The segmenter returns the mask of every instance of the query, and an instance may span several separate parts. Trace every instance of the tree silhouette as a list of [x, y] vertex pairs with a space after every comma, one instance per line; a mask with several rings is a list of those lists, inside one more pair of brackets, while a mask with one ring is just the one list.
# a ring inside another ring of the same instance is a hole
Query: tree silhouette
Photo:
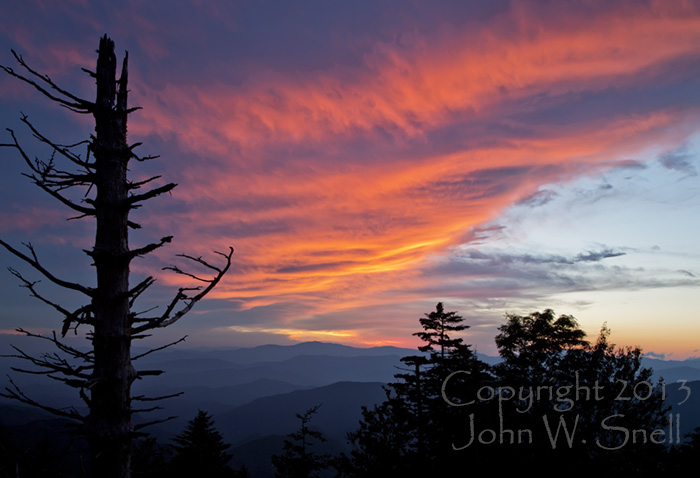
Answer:
[[341, 476], [358, 477], [408, 476], [411, 468], [409, 461], [415, 456], [415, 440], [416, 432], [415, 415], [412, 414], [403, 397], [394, 393], [391, 385], [384, 388], [387, 397], [385, 401], [370, 408], [366, 406], [362, 407], [362, 417], [357, 430], [348, 433], [348, 440], [352, 447], [349, 456], [344, 454], [335, 462]]
[[235, 477], [240, 475], [235, 473], [228, 465], [233, 455], [225, 451], [230, 448], [230, 444], [225, 443], [221, 434], [216, 429], [212, 418], [207, 412], [199, 410], [196, 416], [190, 421], [183, 432], [174, 438], [176, 445], [172, 445], [176, 453], [171, 462], [171, 476], [180, 477], [205, 476], [217, 478], [222, 477]]
[[[667, 411], [660, 386], [651, 384], [652, 371], [641, 366], [641, 350], [637, 348], [616, 349], [609, 341], [610, 332], [605, 326], [592, 346], [574, 317], [567, 315], [557, 317], [551, 309], [523, 316], [508, 314], [495, 339], [503, 362], [493, 367], [486, 366], [454, 333], [466, 330], [463, 319], [454, 312], [445, 312], [440, 302], [434, 311], [420, 321], [423, 331], [416, 334], [427, 343], [419, 348], [424, 354], [405, 357], [401, 361], [409, 367], [394, 377], [398, 380], [385, 387], [387, 400], [371, 408], [363, 407], [359, 428], [347, 435], [352, 447], [349, 456], [341, 456], [341, 477], [417, 476], [449, 472], [454, 469], [491, 470], [507, 476], [531, 467], [546, 475], [590, 473], [593, 465], [611, 475], [656, 476], [671, 469], [664, 447], [649, 438], [655, 429], [663, 427]], [[620, 446], [623, 431], [637, 431], [639, 443]], [[682, 460], [690, 456], [688, 447], [679, 452]], [[623, 384], [629, 387], [626, 396], [619, 395]], [[561, 431], [561, 420], [567, 421], [568, 431]]]
[[302, 414], [295, 414], [300, 421], [300, 426], [299, 430], [288, 435], [283, 444], [284, 453], [280, 455], [272, 455], [272, 462], [276, 470], [275, 477], [280, 478], [315, 478], [319, 476], [318, 472], [329, 467], [329, 456], [325, 454], [318, 454], [312, 448], [315, 443], [327, 441], [321, 431], [311, 429], [308, 425], [313, 416], [317, 413], [321, 405], [316, 405]]
[[700, 456], [700, 427], [696, 427], [693, 431], [687, 434], [686, 435], [687, 440], [683, 447], [686, 452], [695, 456], [696, 457]]
[[164, 478], [170, 475], [169, 464], [168, 460], [169, 452], [168, 447], [158, 445], [156, 437], [148, 436], [135, 441], [132, 445], [132, 476], [135, 478]]
[[443, 304], [438, 302], [436, 310], [419, 319], [423, 330], [414, 334], [426, 343], [417, 349], [423, 354], [404, 357], [400, 360], [409, 367], [394, 376], [398, 380], [384, 388], [388, 399], [372, 408], [363, 407], [362, 412], [363, 417], [357, 430], [349, 434], [348, 438], [352, 445], [351, 456], [345, 460], [345, 473], [349, 476], [410, 476], [438, 470], [449, 470], [464, 458], [458, 455], [450, 448], [464, 427], [464, 415], [460, 409], [451, 406], [443, 399], [443, 383], [454, 372], [464, 372], [450, 380], [449, 394], [472, 395], [479, 386], [490, 383], [489, 367], [478, 359], [470, 347], [456, 334], [469, 328], [456, 312], [445, 312]]
[[[616, 349], [609, 341], [610, 330], [604, 325], [595, 344], [591, 345], [574, 317], [567, 315], [556, 317], [551, 309], [522, 316], [509, 314], [496, 339], [503, 362], [494, 367], [499, 384], [515, 391], [533, 392], [526, 398], [513, 397], [499, 412], [511, 429], [532, 430], [532, 444], [510, 447], [509, 452], [518, 458], [518, 467], [538, 463], [542, 470], [552, 473], [565, 467], [579, 468], [594, 462], [610, 473], [659, 473], [665, 449], [647, 438], [637, 443], [624, 443], [622, 431], [649, 430], [662, 426], [666, 409], [660, 386], [652, 384], [652, 371], [641, 366], [641, 350], [637, 348]], [[565, 422], [569, 431], [576, 439], [568, 442], [562, 432], [554, 442], [555, 431]], [[633, 390], [639, 390], [637, 399], [633, 394]]]
[[500, 355], [504, 360], [498, 367], [501, 378], [507, 378], [514, 381], [535, 382], [541, 382], [547, 379], [547, 374], [556, 367], [556, 362], [569, 350], [576, 347], [583, 347], [588, 346], [588, 342], [584, 339], [585, 333], [579, 326], [575, 318], [569, 315], [562, 315], [557, 318], [553, 310], [547, 309], [542, 312], [535, 312], [526, 316], [521, 316], [514, 314], [506, 314], [506, 323], [498, 328], [499, 332], [495, 339]]
[[424, 330], [413, 334], [423, 340], [426, 344], [417, 348], [422, 352], [430, 352], [433, 362], [440, 360], [444, 360], [450, 353], [463, 344], [463, 339], [460, 337], [451, 337], [449, 333], [456, 332], [460, 332], [469, 328], [464, 322], [463, 317], [459, 316], [456, 311], [446, 312], [445, 313], [443, 303], [439, 302], [436, 306], [436, 310], [430, 313], [426, 313], [419, 321]]
[[[171, 344], [131, 357], [131, 340], [147, 337], [149, 332], [176, 322], [216, 286], [230, 267], [233, 250], [217, 254], [223, 258], [223, 266], [217, 266], [201, 258], [182, 254], [182, 258], [207, 271], [212, 276], [204, 277], [173, 266], [168, 269], [198, 283], [195, 287], [181, 287], [160, 314], [136, 311], [134, 303], [156, 280], [150, 275], [136, 284], [130, 284], [130, 262], [154, 251], [172, 241], [169, 235], [156, 242], [135, 248], [129, 246], [129, 230], [141, 227], [129, 218], [130, 212], [148, 200], [171, 191], [177, 185], [170, 183], [153, 187], [159, 175], [140, 181], [129, 180], [129, 161], [143, 162], [156, 156], [137, 156], [134, 151], [139, 144], [127, 144], [127, 117], [137, 109], [128, 107], [128, 54], [124, 57], [120, 75], [117, 79], [117, 61], [112, 40], [105, 36], [100, 39], [96, 71], [83, 70], [96, 80], [96, 101], [89, 101], [75, 96], [29, 66], [19, 54], [13, 53], [24, 74], [5, 66], [1, 67], [6, 73], [36, 89], [49, 99], [75, 113], [92, 115], [96, 130], [90, 139], [67, 146], [50, 140], [23, 115], [21, 119], [38, 141], [49, 148], [51, 154], [47, 160], [32, 159], [12, 130], [8, 130], [12, 141], [1, 146], [16, 149], [30, 171], [25, 174], [36, 186], [78, 215], [70, 219], [95, 218], [95, 246], [85, 251], [96, 271], [96, 286], [92, 287], [62, 279], [44, 267], [34, 246], [28, 242], [21, 251], [0, 239], [0, 245], [30, 266], [52, 284], [81, 295], [87, 302], [75, 309], [67, 308], [40, 292], [37, 281], [31, 281], [15, 269], [10, 270], [31, 295], [58, 312], [63, 319], [60, 338], [56, 333], [46, 336], [19, 329], [27, 335], [48, 341], [58, 349], [57, 353], [34, 357], [18, 349], [16, 356], [37, 368], [19, 370], [43, 375], [77, 389], [89, 412], [85, 417], [75, 409], [57, 409], [28, 397], [12, 382], [3, 395], [79, 422], [81, 432], [88, 440], [92, 462], [92, 474], [101, 477], [129, 477], [131, 442], [136, 430], [149, 424], [132, 425], [132, 413], [152, 410], [158, 407], [132, 408], [132, 402], [150, 401], [159, 397], [131, 397], [131, 386], [134, 380], [162, 371], [135, 370], [132, 361]], [[76, 331], [81, 326], [87, 327], [91, 347], [88, 353], [66, 344], [61, 339], [70, 329]]]

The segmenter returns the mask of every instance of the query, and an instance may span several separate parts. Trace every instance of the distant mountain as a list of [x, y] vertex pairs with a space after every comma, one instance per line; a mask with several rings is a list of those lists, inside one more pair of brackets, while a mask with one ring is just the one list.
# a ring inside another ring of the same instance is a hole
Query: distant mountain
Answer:
[[[215, 411], [240, 405], [258, 397], [321, 386], [343, 381], [370, 382], [391, 382], [401, 366], [400, 357], [420, 353], [414, 349], [387, 346], [364, 348], [321, 342], [306, 342], [292, 345], [267, 345], [245, 348], [187, 348], [175, 347], [145, 356], [135, 363], [136, 369], [156, 369], [166, 371], [161, 376], [151, 377], [135, 383], [134, 394], [165, 395], [184, 391], [184, 396], [163, 404], [183, 412], [186, 402], [199, 402]], [[63, 407], [75, 402], [76, 393], [61, 384], [41, 377], [12, 373], [13, 377], [26, 391], [50, 398]], [[700, 358], [681, 361], [667, 361], [645, 356], [643, 364], [654, 369], [655, 379], [663, 376], [669, 383], [680, 379], [700, 381]], [[18, 336], [0, 335], [0, 344], [7, 350], [9, 342], [18, 342], [23, 348], [45, 342]], [[4, 359], [0, 364], [0, 387], [7, 383], [4, 377], [11, 366], [28, 365], [16, 359]], [[478, 354], [483, 361], [490, 364], [498, 363], [499, 358]], [[143, 352], [136, 348], [135, 353]]]
[[679, 360], [668, 360], [651, 357], [644, 356], [642, 360], [645, 366], [654, 368], [656, 370], [662, 370], [672, 368], [686, 366], [694, 368], [700, 368], [700, 358], [695, 357], [686, 359], [681, 361]]
[[199, 409], [205, 410], [211, 413], [219, 413], [240, 406], [260, 397], [276, 395], [311, 387], [301, 387], [296, 384], [265, 378], [261, 378], [254, 381], [242, 384], [219, 386], [212, 385], [206, 386], [182, 386], [165, 389], [149, 388], [143, 391], [152, 396], [157, 394], [161, 395], [182, 392], [182, 395], [164, 400], [162, 404], [170, 415], [176, 415], [182, 417], [190, 416]]
[[363, 405], [370, 407], [386, 399], [381, 383], [371, 382], [339, 382], [333, 384], [308, 390], [299, 390], [285, 394], [260, 398], [228, 412], [215, 415], [217, 427], [229, 442], [237, 444], [268, 435], [284, 435], [296, 431], [301, 423], [295, 414], [302, 413], [321, 403], [321, 407], [313, 419], [313, 426], [324, 431], [329, 436], [344, 442], [346, 433], [356, 429], [361, 417], [361, 409]]
[[681, 438], [682, 441], [686, 434], [692, 432], [696, 427], [700, 427], [700, 381], [692, 381], [684, 384], [674, 383], [667, 383], [666, 388], [666, 398], [665, 403], [672, 408], [672, 413], [680, 415], [679, 425]]
[[[231, 367], [208, 369], [205, 361], [200, 369], [190, 365], [185, 372], [163, 363], [166, 373], [135, 384], [135, 393], [154, 394], [166, 394], [181, 391], [195, 391], [204, 387], [213, 387], [217, 388], [239, 386], [239, 390], [262, 379], [269, 381], [291, 384], [298, 389], [321, 386], [342, 381], [387, 382], [392, 381], [402, 365], [399, 355], [349, 356], [301, 355], [279, 361], [256, 362], [244, 365], [234, 364]], [[209, 398], [220, 402], [232, 389], [228, 391], [212, 393]]]
[[662, 377], [668, 382], [675, 382], [679, 380], [693, 381], [700, 380], [700, 358], [693, 358], [681, 361], [675, 360], [665, 360], [654, 358], [650, 358], [644, 357], [642, 361], [643, 365], [653, 369], [654, 375], [654, 379], [657, 380]]
[[169, 349], [157, 354], [152, 354], [143, 360], [147, 363], [157, 363], [171, 360], [175, 358], [179, 360], [184, 358], [188, 360], [199, 359], [219, 360], [239, 364], [249, 364], [267, 362], [279, 362], [303, 355], [319, 355], [341, 357], [380, 356], [397, 355], [402, 357], [408, 355], [417, 353], [416, 349], [401, 348], [390, 346], [384, 346], [364, 348], [348, 346], [339, 344], [312, 341], [289, 345], [265, 345], [246, 348], [194, 348], [190, 349], [178, 348]]
[[[212, 414], [215, 420], [217, 428], [228, 442], [237, 445], [270, 435], [279, 435], [284, 436], [297, 430], [300, 424], [295, 414], [302, 413], [319, 404], [323, 404], [313, 419], [313, 426], [322, 430], [328, 437], [344, 443], [347, 432], [355, 430], [361, 417], [361, 409], [362, 405], [370, 407], [385, 400], [382, 382], [338, 382], [326, 386], [258, 398], [242, 406], [231, 407], [224, 411]], [[186, 423], [197, 414], [196, 402], [185, 402], [192, 407], [188, 413], [184, 413], [175, 420], [167, 422], [151, 429], [151, 433], [163, 439], [170, 439], [182, 430]], [[170, 416], [173, 410], [168, 406], [165, 410], [149, 414], [148, 420]]]
[[700, 380], [700, 368], [695, 368], [691, 366], [680, 366], [678, 367], [671, 367], [658, 370], [654, 369], [654, 375], [655, 380], [662, 378], [668, 383], [676, 382], [681, 380], [692, 381]]
[[[269, 461], [270, 455], [280, 452], [284, 436], [297, 430], [300, 422], [295, 415], [322, 403], [311, 424], [325, 434], [330, 441], [325, 445], [334, 453], [347, 448], [346, 433], [357, 429], [363, 405], [369, 407], [384, 400], [383, 385], [395, 380], [394, 376], [405, 366], [399, 360], [405, 356], [418, 354], [417, 350], [392, 347], [361, 348], [317, 342], [308, 342], [289, 346], [271, 345], [243, 348], [188, 349], [176, 347], [147, 356], [135, 363], [137, 369], [160, 369], [167, 373], [135, 382], [133, 393], [156, 396], [185, 393], [159, 403], [164, 409], [145, 416], [135, 414], [134, 423], [173, 416], [177, 419], [146, 429], [164, 444], [168, 444], [201, 409], [213, 414], [217, 428], [232, 445], [236, 464], [248, 464], [257, 477], [273, 476]], [[667, 384], [667, 404], [673, 407], [672, 414], [681, 413], [681, 435], [700, 425], [700, 359], [666, 361], [651, 357], [642, 359], [644, 366], [653, 368], [656, 378], [663, 376]], [[57, 441], [65, 422], [39, 410], [0, 398], [0, 429], [14, 441], [25, 444], [45, 435]], [[73, 390], [41, 376], [11, 373], [27, 394], [53, 406], [83, 405]], [[3, 379], [11, 365], [18, 365], [15, 359], [0, 360], [0, 390], [9, 383]], [[482, 361], [491, 364], [499, 362], [499, 358], [479, 354]], [[680, 378], [688, 381], [685, 388], [677, 382]]]
[[13, 427], [20, 427], [30, 422], [52, 419], [55, 416], [44, 410], [14, 403], [0, 405], [0, 427], [4, 428]]

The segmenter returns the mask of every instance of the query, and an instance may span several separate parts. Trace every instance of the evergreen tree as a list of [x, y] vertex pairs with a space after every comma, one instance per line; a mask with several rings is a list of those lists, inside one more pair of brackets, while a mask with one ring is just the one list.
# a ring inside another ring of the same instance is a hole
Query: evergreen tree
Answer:
[[336, 462], [335, 466], [340, 472], [340, 476], [361, 477], [410, 476], [412, 465], [416, 456], [415, 447], [416, 421], [403, 395], [398, 395], [389, 387], [385, 387], [386, 400], [370, 408], [362, 406], [362, 416], [358, 429], [348, 434], [348, 439], [352, 446], [350, 456], [342, 455]]
[[450, 337], [449, 333], [454, 332], [459, 332], [467, 329], [470, 327], [463, 323], [463, 317], [459, 316], [455, 311], [445, 313], [443, 303], [439, 302], [436, 306], [436, 310], [430, 313], [426, 313], [419, 321], [424, 330], [413, 334], [423, 340], [426, 344], [417, 348], [422, 352], [430, 352], [434, 362], [441, 360], [445, 360], [446, 355], [458, 348], [463, 344], [463, 339], [458, 337]]
[[417, 349], [423, 354], [405, 357], [401, 361], [409, 367], [394, 377], [398, 380], [386, 386], [387, 400], [371, 409], [363, 408], [363, 417], [359, 429], [347, 436], [353, 446], [347, 472], [347, 476], [386, 476], [390, 474], [405, 476], [433, 471], [450, 469], [464, 459], [464, 454], [456, 454], [451, 446], [457, 440], [468, 420], [467, 414], [461, 409], [450, 405], [443, 397], [445, 380], [452, 375], [447, 392], [452, 396], [474, 396], [478, 387], [490, 382], [491, 376], [487, 365], [479, 360], [469, 346], [463, 343], [463, 339], [455, 334], [468, 329], [463, 318], [455, 312], [446, 312], [442, 303], [437, 303], [436, 310], [419, 319], [423, 330], [414, 334], [426, 343]]
[[188, 424], [185, 430], [174, 438], [175, 443], [173, 447], [175, 454], [171, 462], [171, 475], [177, 477], [205, 476], [217, 478], [222, 477], [233, 477], [238, 475], [227, 465], [233, 456], [226, 451], [232, 446], [224, 442], [221, 434], [216, 430], [212, 417], [206, 412], [200, 410], [196, 416]]
[[284, 453], [280, 455], [272, 455], [272, 462], [276, 470], [275, 477], [280, 478], [315, 478], [319, 476], [318, 472], [328, 468], [330, 463], [330, 457], [326, 454], [318, 454], [312, 448], [315, 442], [320, 443], [327, 441], [322, 432], [310, 428], [308, 424], [312, 418], [318, 411], [321, 405], [316, 405], [302, 414], [295, 414], [301, 423], [299, 430], [288, 435], [283, 447]]
[[[340, 477], [410, 476], [446, 472], [468, 465], [472, 469], [493, 469], [504, 475], [519, 473], [530, 467], [544, 474], [590, 474], [592, 464], [620, 476], [654, 476], [672, 469], [665, 448], [639, 432], [638, 444], [617, 447], [624, 438], [620, 430], [646, 429], [648, 434], [662, 427], [666, 412], [660, 387], [651, 383], [652, 371], [641, 366], [641, 350], [637, 348], [616, 349], [608, 340], [610, 331], [604, 326], [595, 344], [591, 345], [574, 317], [567, 315], [556, 317], [551, 309], [524, 316], [509, 314], [495, 339], [503, 362], [492, 368], [483, 363], [462, 339], [453, 335], [466, 329], [461, 317], [438, 304], [435, 311], [420, 320], [423, 331], [415, 334], [427, 343], [418, 349], [424, 354], [406, 357], [401, 361], [408, 366], [386, 389], [387, 400], [371, 409], [364, 407], [359, 428], [347, 436], [353, 447], [349, 457], [343, 457]], [[621, 386], [629, 387], [626, 399], [620, 399]], [[688, 456], [687, 448], [677, 453], [684, 459]], [[561, 429], [561, 420], [566, 422], [567, 432]]]
[[471, 407], [467, 410], [450, 405], [444, 398], [443, 391], [450, 396], [463, 397], [474, 397], [477, 389], [489, 383], [491, 377], [488, 366], [477, 358], [475, 353], [459, 334], [470, 327], [464, 323], [464, 318], [455, 311], [445, 311], [443, 303], [439, 302], [433, 312], [426, 314], [419, 321], [424, 331], [413, 334], [424, 340], [425, 344], [417, 349], [427, 354], [420, 399], [424, 407], [422, 418], [417, 427], [417, 466], [432, 470], [438, 462], [442, 468], [448, 469], [453, 460], [464, 460], [463, 454], [456, 454], [452, 448], [453, 443], [462, 440], [460, 436], [468, 423], [469, 413], [475, 411], [475, 407]]

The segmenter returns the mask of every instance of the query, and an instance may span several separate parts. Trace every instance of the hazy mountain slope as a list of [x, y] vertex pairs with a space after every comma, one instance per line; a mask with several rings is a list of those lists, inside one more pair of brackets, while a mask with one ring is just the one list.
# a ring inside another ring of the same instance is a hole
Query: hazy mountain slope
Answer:
[[302, 355], [276, 362], [267, 362], [239, 365], [234, 368], [207, 369], [182, 371], [173, 368], [167, 369], [163, 375], [150, 378], [134, 385], [138, 393], [148, 393], [156, 390], [160, 393], [181, 391], [186, 387], [221, 387], [246, 384], [262, 379], [294, 384], [299, 388], [315, 387], [341, 381], [376, 381], [385, 382], [392, 381], [394, 376], [398, 371], [396, 367], [401, 365], [400, 356], [396, 355], [384, 356], [364, 356], [350, 357], [319, 355]]
[[[165, 446], [201, 408], [214, 414], [216, 426], [233, 446], [237, 464], [247, 463], [259, 473], [254, 476], [270, 476], [269, 456], [280, 452], [283, 437], [298, 428], [299, 420], [294, 416], [318, 404], [323, 404], [311, 424], [329, 437], [328, 447], [336, 452], [347, 446], [346, 433], [357, 428], [363, 404], [368, 407], [385, 400], [382, 384], [393, 381], [402, 356], [416, 354], [415, 350], [386, 347], [366, 349], [314, 342], [289, 346], [267, 346], [233, 349], [175, 349], [147, 356], [137, 364], [141, 368], [164, 369], [166, 373], [158, 377], [150, 377], [135, 384], [134, 394], [162, 395], [184, 391], [182, 396], [161, 402], [164, 410], [144, 416], [135, 415], [135, 422], [176, 415], [178, 419], [147, 429]], [[653, 368], [656, 376], [664, 376], [667, 383], [667, 404], [673, 407], [672, 413], [680, 415], [681, 436], [700, 426], [700, 380], [693, 381], [700, 373], [700, 360], [666, 361], [654, 358], [644, 358], [644, 366]], [[0, 427], [8, 437], [24, 446], [43, 437], [58, 443], [64, 423], [39, 410], [0, 399]], [[28, 394], [50, 404], [64, 406], [69, 403], [82, 405], [73, 390], [40, 376], [24, 376], [12, 373]], [[485, 362], [494, 363], [499, 358], [480, 356]], [[0, 377], [0, 386], [7, 384], [4, 372]], [[684, 389], [676, 379], [689, 380]]]
[[689, 366], [680, 366], [676, 367], [671, 367], [658, 370], [654, 369], [654, 375], [655, 380], [662, 378], [668, 383], [676, 382], [680, 380], [693, 381], [700, 380], [700, 369]]
[[278, 362], [302, 355], [323, 355], [341, 357], [351, 357], [385, 355], [394, 355], [403, 356], [416, 353], [415, 349], [400, 348], [389, 346], [362, 348], [331, 343], [317, 342], [305, 342], [292, 345], [265, 345], [241, 348], [172, 348], [144, 358], [142, 362], [150, 364], [182, 358], [193, 359], [219, 360], [239, 364], [250, 364], [264, 362]]
[[250, 403], [227, 412], [215, 415], [217, 426], [226, 439], [233, 444], [239, 443], [268, 435], [285, 435], [294, 431], [299, 427], [299, 421], [296, 417], [296, 413], [302, 413], [315, 405], [323, 404], [311, 423], [332, 438], [344, 441], [347, 432], [355, 429], [361, 417], [361, 409], [363, 405], [369, 406], [381, 402], [385, 398], [382, 383], [346, 382], [338, 382], [327, 386], [256, 399]]
[[685, 434], [692, 432], [696, 427], [700, 427], [700, 381], [692, 381], [684, 384], [676, 383], [667, 383], [666, 388], [667, 392], [666, 397], [666, 404], [672, 407], [672, 412], [676, 420], [675, 414], [680, 414], [680, 427], [681, 440], [684, 439]]

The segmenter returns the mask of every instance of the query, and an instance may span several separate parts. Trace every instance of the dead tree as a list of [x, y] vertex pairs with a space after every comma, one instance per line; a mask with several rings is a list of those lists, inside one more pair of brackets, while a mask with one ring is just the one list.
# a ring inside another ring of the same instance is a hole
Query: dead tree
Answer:
[[[32, 159], [20, 143], [12, 130], [8, 130], [12, 142], [2, 145], [16, 150], [30, 169], [25, 174], [34, 184], [77, 214], [71, 218], [94, 218], [96, 226], [94, 248], [85, 251], [96, 271], [96, 287], [90, 287], [59, 278], [43, 266], [34, 247], [28, 242], [20, 250], [0, 239], [0, 245], [29, 265], [45, 279], [59, 287], [80, 293], [86, 298], [83, 306], [71, 311], [38, 291], [37, 281], [31, 281], [16, 270], [11, 271], [32, 296], [56, 310], [63, 318], [61, 334], [41, 335], [18, 329], [25, 334], [49, 341], [58, 349], [57, 353], [32, 356], [17, 348], [14, 356], [25, 360], [34, 367], [13, 370], [42, 374], [76, 388], [88, 411], [85, 416], [74, 409], [57, 409], [48, 404], [43, 404], [26, 395], [12, 382], [3, 395], [77, 421], [79, 430], [88, 441], [94, 477], [130, 477], [130, 442], [141, 426], [132, 425], [132, 414], [155, 409], [160, 407], [139, 408], [133, 404], [166, 397], [131, 397], [131, 386], [135, 379], [162, 372], [135, 369], [131, 362], [146, 354], [131, 357], [132, 340], [149, 336], [150, 331], [170, 325], [182, 317], [218, 284], [231, 265], [232, 247], [226, 253], [216, 252], [221, 258], [220, 267], [202, 258], [183, 254], [179, 255], [207, 273], [206, 277], [174, 266], [167, 268], [201, 284], [195, 287], [181, 287], [161, 312], [134, 312], [134, 302], [156, 281], [151, 275], [133, 286], [129, 281], [130, 262], [135, 258], [151, 253], [172, 240], [171, 236], [163, 237], [157, 242], [134, 248], [129, 247], [129, 230], [141, 227], [129, 219], [129, 213], [146, 201], [172, 190], [177, 185], [172, 183], [156, 187], [154, 182], [159, 176], [136, 182], [129, 180], [127, 166], [131, 160], [146, 161], [156, 156], [139, 157], [134, 151], [139, 144], [127, 144], [127, 117], [137, 109], [127, 107], [128, 53], [124, 58], [119, 79], [113, 41], [106, 36], [100, 39], [96, 71], [83, 70], [96, 80], [96, 100], [92, 102], [79, 98], [55, 84], [50, 78], [35, 71], [16, 52], [12, 52], [21, 68], [19, 73], [6, 66], [0, 66], [6, 73], [30, 85], [54, 102], [76, 113], [93, 115], [96, 132], [81, 144], [63, 145], [48, 139], [24, 115], [21, 119], [37, 140], [47, 146], [52, 153], [49, 160]], [[66, 344], [62, 339], [69, 330], [76, 330], [80, 326], [85, 326], [91, 347], [88, 353]], [[84, 198], [79, 202], [67, 191], [84, 188]], [[162, 349], [177, 342], [150, 351]]]

